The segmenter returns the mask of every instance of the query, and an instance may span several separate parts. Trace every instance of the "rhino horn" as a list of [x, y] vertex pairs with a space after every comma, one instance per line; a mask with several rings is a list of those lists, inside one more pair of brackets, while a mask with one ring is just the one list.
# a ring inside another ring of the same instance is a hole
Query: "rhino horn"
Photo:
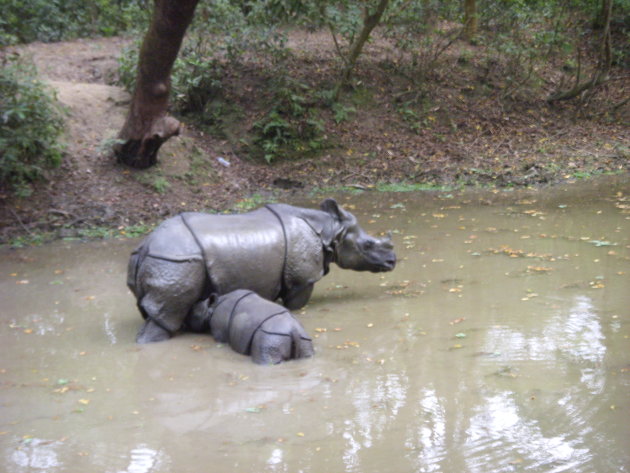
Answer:
[[381, 239], [380, 242], [383, 248], [393, 250], [394, 247], [392, 241], [392, 232], [388, 231], [384, 238]]

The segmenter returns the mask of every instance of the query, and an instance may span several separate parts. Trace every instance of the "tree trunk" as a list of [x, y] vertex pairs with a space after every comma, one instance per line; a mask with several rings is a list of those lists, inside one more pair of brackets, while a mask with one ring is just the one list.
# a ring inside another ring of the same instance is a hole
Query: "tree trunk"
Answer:
[[612, 0], [602, 0], [603, 29], [597, 68], [595, 70], [590, 80], [580, 83], [579, 74], [573, 88], [567, 91], [563, 91], [553, 94], [547, 98], [547, 102], [552, 102], [572, 99], [589, 90], [591, 90], [604, 83], [609, 79], [609, 73], [612, 66], [611, 36], [610, 25], [612, 14]]
[[158, 150], [165, 141], [179, 133], [180, 125], [175, 118], [167, 116], [167, 112], [170, 89], [170, 74], [186, 31], [193, 18], [195, 8], [199, 0], [155, 0], [153, 15], [150, 27], [143, 41], [139, 57], [136, 85], [129, 112], [119, 136], [121, 143], [113, 148], [118, 161], [135, 168], [147, 168], [156, 164]]
[[333, 96], [334, 102], [338, 101], [342, 88], [348, 83], [351, 74], [356, 64], [358, 58], [373, 29], [378, 25], [383, 14], [390, 0], [380, 0], [376, 10], [373, 14], [369, 14], [368, 8], [366, 5], [362, 30], [353, 43], [340, 79], [335, 88]]
[[477, 33], [478, 23], [477, 15], [476, 0], [464, 0], [464, 38], [469, 42], [473, 41], [474, 37]]

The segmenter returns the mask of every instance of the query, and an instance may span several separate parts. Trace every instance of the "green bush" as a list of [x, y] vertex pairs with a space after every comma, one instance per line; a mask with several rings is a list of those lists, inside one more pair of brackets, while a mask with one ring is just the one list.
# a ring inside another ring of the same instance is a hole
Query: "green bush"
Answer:
[[76, 0], [0, 0], [0, 45], [40, 41], [49, 42], [89, 36], [109, 36], [135, 29], [145, 29], [153, 3], [146, 0], [95, 0], [87, 2]]
[[19, 196], [28, 196], [32, 192], [31, 182], [44, 177], [47, 169], [59, 166], [62, 159], [63, 147], [59, 140], [63, 127], [62, 113], [55, 99], [54, 93], [38, 79], [33, 65], [21, 60], [18, 55], [2, 58], [0, 72], [0, 185], [8, 187]]
[[[175, 61], [171, 75], [171, 105], [174, 111], [182, 114], [203, 112], [207, 104], [220, 94], [222, 86], [223, 63], [213, 56], [215, 52], [211, 39], [193, 33], [187, 37]], [[118, 59], [118, 83], [131, 93], [134, 91], [135, 85], [139, 52], [142, 41], [138, 40], [128, 47], [124, 48]]]
[[280, 84], [274, 87], [274, 105], [265, 116], [254, 124], [254, 132], [256, 136], [253, 144], [259, 149], [254, 149], [254, 155], [261, 151], [265, 160], [269, 163], [281, 155], [288, 157], [298, 156], [317, 151], [323, 148], [325, 141], [324, 134], [325, 130], [323, 121], [319, 119], [313, 107], [309, 106], [308, 94], [309, 90], [305, 85], [286, 79], [282, 79]]

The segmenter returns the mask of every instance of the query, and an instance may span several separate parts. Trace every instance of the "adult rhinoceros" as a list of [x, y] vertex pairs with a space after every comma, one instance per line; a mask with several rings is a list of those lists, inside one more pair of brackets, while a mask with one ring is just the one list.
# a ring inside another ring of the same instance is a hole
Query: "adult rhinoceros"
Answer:
[[272, 204], [244, 214], [214, 215], [199, 213], [184, 213], [168, 219], [149, 234], [132, 254], [129, 262], [127, 283], [137, 300], [138, 307], [145, 321], [137, 336], [138, 344], [168, 339], [181, 327], [186, 316], [195, 303], [208, 297], [211, 293], [221, 295], [237, 289], [248, 289], [271, 301], [281, 299], [285, 307], [294, 310], [304, 306], [310, 297], [315, 282], [327, 274], [331, 261], [342, 268], [375, 272], [390, 271], [395, 267], [396, 258], [390, 238], [378, 239], [370, 236], [358, 225], [355, 217], [338, 205], [334, 199], [327, 199], [321, 203], [321, 210], [309, 209], [282, 204]]

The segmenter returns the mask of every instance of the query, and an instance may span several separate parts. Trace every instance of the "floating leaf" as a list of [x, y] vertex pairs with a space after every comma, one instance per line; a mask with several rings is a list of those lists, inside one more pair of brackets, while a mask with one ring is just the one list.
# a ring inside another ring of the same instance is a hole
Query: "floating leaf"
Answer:
[[79, 403], [83, 405], [87, 405], [91, 402], [90, 401], [89, 399], [79, 399], [78, 402]]
[[245, 409], [245, 411], [249, 413], [260, 413], [262, 410], [262, 408], [258, 407], [250, 407]]
[[462, 338], [466, 338], [467, 336], [467, 334], [462, 332], [458, 333], [454, 336], [461, 339]]

